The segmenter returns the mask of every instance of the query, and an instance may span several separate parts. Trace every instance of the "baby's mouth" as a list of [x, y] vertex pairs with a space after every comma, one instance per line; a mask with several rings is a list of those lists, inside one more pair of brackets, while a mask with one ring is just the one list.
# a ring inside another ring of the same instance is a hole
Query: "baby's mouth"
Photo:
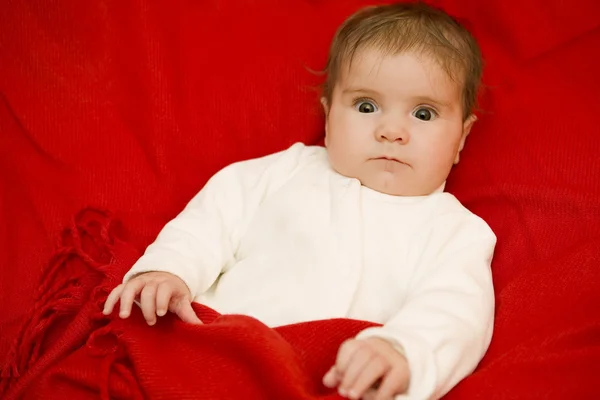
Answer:
[[383, 156], [381, 157], [372, 158], [375, 160], [390, 161], [391, 161], [408, 166], [410, 166], [408, 163], [404, 162], [399, 159], [394, 157]]

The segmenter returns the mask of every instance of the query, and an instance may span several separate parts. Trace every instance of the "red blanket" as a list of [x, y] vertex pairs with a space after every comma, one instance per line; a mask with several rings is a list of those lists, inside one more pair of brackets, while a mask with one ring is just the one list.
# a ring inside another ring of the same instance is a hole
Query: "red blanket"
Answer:
[[[161, 376], [185, 384], [166, 384], [163, 390], [187, 390], [204, 372], [187, 357], [208, 358], [189, 337], [203, 334], [165, 318], [158, 327], [147, 328], [138, 320], [110, 322], [98, 315], [98, 306], [109, 282], [116, 283], [132, 261], [217, 169], [230, 162], [281, 150], [295, 141], [315, 143], [322, 138], [323, 123], [315, 88], [320, 79], [307, 71], [322, 69], [333, 30], [350, 12], [372, 0], [246, 0], [232, 1], [12, 0], [3, 2], [0, 13], [0, 359], [2, 398], [23, 394], [28, 398], [46, 398], [55, 394], [124, 392], [128, 386], [150, 396]], [[493, 268], [497, 307], [492, 345], [477, 371], [449, 394], [448, 399], [600, 399], [600, 180], [600, 126], [598, 122], [600, 82], [600, 2], [593, 0], [438, 0], [440, 4], [468, 23], [480, 42], [486, 62], [482, 110], [446, 188], [488, 222], [499, 238]], [[272, 359], [250, 357], [216, 365], [247, 365], [243, 373], [266, 367], [264, 378], [238, 381], [235, 389], [264, 390], [287, 384], [292, 391], [317, 396], [321, 371], [332, 361], [340, 336], [352, 335], [362, 324], [349, 321], [311, 323], [264, 333], [274, 341]], [[102, 212], [81, 213], [64, 236], [60, 231], [78, 211], [90, 205], [117, 213], [127, 231]], [[210, 329], [226, 328], [249, 320], [228, 317], [214, 321]], [[118, 333], [119, 352], [108, 354], [113, 333]], [[174, 343], [192, 347], [197, 351], [174, 350]], [[288, 379], [268, 380], [270, 374]], [[176, 333], [160, 339], [170, 328]]]
[[187, 325], [171, 314], [161, 319], [155, 327], [148, 327], [138, 309], [129, 320], [122, 320], [117, 316], [105, 317], [101, 311], [107, 294], [135, 259], [138, 253], [119, 237], [119, 226], [105, 213], [86, 209], [77, 216], [74, 226], [64, 232], [64, 245], [49, 263], [37, 297], [36, 305], [11, 352], [0, 382], [0, 397], [5, 400], [21, 398], [30, 399], [99, 398], [110, 399], [149, 398], [174, 399], [321, 399], [338, 398], [337, 394], [321, 384], [321, 378], [333, 363], [340, 343], [373, 323], [348, 320], [332, 320], [304, 323], [272, 329], [252, 318], [244, 316], [221, 316], [206, 307], [194, 305], [205, 325], [198, 326]]
[[[78, 398], [126, 399], [135, 398], [190, 399], [319, 399], [338, 398], [337, 394], [321, 385], [322, 376], [332, 364], [340, 344], [373, 323], [343, 319], [309, 322], [272, 329], [252, 318], [241, 316], [221, 316], [206, 307], [194, 305], [205, 325], [193, 326], [182, 322], [172, 315], [161, 318], [155, 327], [147, 326], [139, 310], [125, 321], [114, 315], [106, 318], [101, 312], [106, 296], [139, 254], [124, 241], [121, 227], [106, 213], [86, 209], [77, 216], [74, 225], [63, 234], [63, 244], [46, 268], [34, 307], [10, 353], [0, 381], [0, 397], [4, 399], [51, 399]], [[544, 343], [533, 343], [524, 331], [521, 343], [511, 353], [489, 358], [477, 372], [462, 382], [448, 398], [530, 399], [533, 392], [542, 398], [588, 398], [598, 391], [589, 384], [595, 381], [600, 363], [600, 347], [594, 346], [600, 334], [600, 324], [587, 322], [584, 315], [578, 329], [549, 335]], [[593, 278], [600, 260], [597, 250], [600, 242], [598, 238], [563, 260], [559, 260], [544, 272], [557, 280], [569, 278], [564, 274], [576, 267], [580, 275]], [[523, 317], [527, 319], [528, 309], [537, 309], [536, 299], [531, 299], [522, 309]], [[598, 283], [579, 287], [584, 299]], [[547, 380], [560, 375], [560, 386]], [[585, 343], [593, 346], [585, 351], [580, 350]], [[565, 307], [565, 312], [578, 313]]]

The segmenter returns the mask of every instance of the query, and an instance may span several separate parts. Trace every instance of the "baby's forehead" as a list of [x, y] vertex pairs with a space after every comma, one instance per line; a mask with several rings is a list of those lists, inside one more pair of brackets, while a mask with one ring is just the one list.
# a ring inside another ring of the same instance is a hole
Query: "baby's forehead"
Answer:
[[338, 75], [339, 83], [375, 82], [382, 80], [392, 85], [397, 81], [401, 81], [405, 79], [412, 80], [428, 81], [434, 85], [450, 85], [462, 88], [464, 79], [456, 79], [464, 74], [461, 67], [446, 63], [434, 54], [421, 50], [410, 50], [392, 53], [371, 47], [359, 50], [341, 59], [340, 68]]

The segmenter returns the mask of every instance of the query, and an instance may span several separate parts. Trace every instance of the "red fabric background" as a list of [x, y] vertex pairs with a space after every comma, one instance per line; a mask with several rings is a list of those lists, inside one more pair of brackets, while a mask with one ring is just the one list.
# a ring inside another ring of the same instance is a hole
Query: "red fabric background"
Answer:
[[[322, 122], [315, 87], [321, 80], [307, 71], [323, 67], [331, 35], [342, 20], [361, 5], [372, 3], [364, 0], [219, 1], [29, 1], [6, 0], [0, 15], [0, 366], [31, 307], [42, 270], [59, 242], [61, 231], [84, 206], [110, 209], [124, 222], [129, 240], [141, 250], [216, 170], [230, 162], [277, 151], [299, 140], [314, 143], [322, 138]], [[490, 224], [500, 239], [493, 266], [498, 306], [494, 340], [477, 373], [457, 387], [450, 397], [491, 398], [491, 393], [506, 392], [506, 398], [593, 398], [600, 394], [600, 311], [600, 123], [600, 74], [600, 4], [592, 0], [524, 0], [519, 2], [459, 0], [436, 2], [467, 22], [480, 41], [487, 63], [482, 112], [447, 188]]]

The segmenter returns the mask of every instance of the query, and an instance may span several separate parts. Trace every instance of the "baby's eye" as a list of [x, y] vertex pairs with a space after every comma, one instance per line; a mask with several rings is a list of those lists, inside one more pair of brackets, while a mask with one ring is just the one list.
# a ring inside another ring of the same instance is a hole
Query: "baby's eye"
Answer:
[[423, 121], [430, 121], [434, 119], [437, 117], [437, 113], [433, 110], [428, 108], [422, 107], [420, 107], [413, 112], [413, 116]]
[[355, 103], [355, 107], [359, 112], [364, 113], [373, 113], [377, 111], [378, 109], [374, 102], [370, 100], [360, 100]]

